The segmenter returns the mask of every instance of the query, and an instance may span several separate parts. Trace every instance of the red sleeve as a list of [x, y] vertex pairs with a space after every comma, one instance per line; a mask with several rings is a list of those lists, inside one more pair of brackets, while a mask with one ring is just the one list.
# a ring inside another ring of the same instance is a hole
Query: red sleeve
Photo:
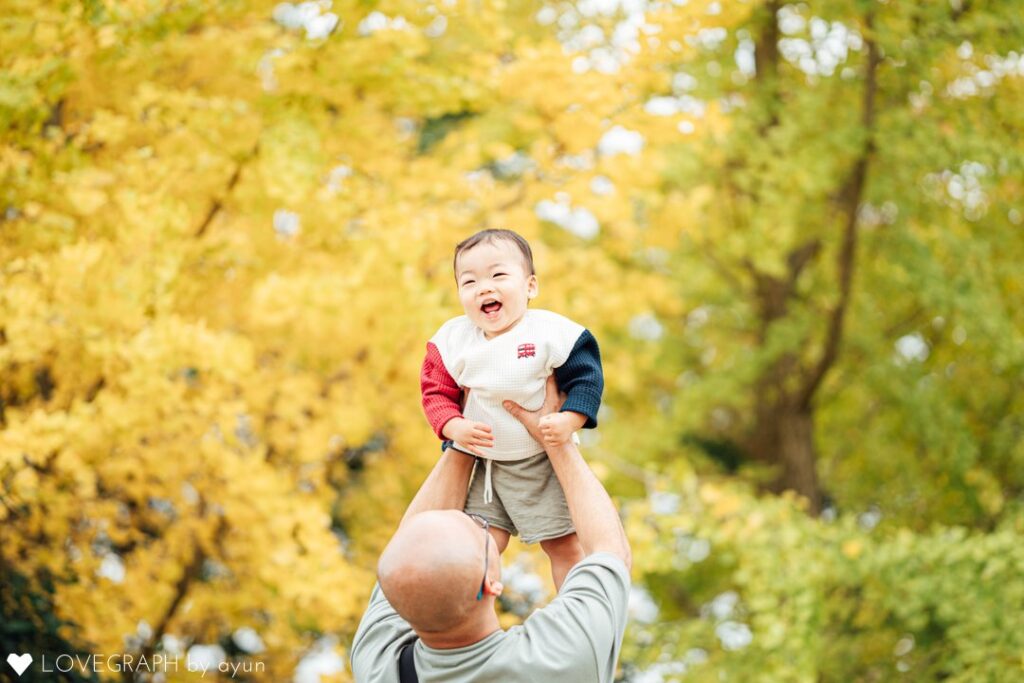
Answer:
[[428, 342], [426, 356], [423, 363], [420, 376], [423, 408], [428, 421], [439, 438], [444, 439], [442, 431], [446, 423], [455, 417], [462, 417], [460, 406], [462, 391], [446, 369], [436, 345]]

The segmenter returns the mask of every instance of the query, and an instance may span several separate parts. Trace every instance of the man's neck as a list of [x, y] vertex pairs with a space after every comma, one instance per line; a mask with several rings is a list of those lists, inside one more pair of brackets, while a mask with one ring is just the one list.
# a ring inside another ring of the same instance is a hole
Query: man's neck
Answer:
[[501, 628], [496, 615], [492, 613], [488, 619], [476, 624], [442, 633], [417, 633], [424, 644], [431, 648], [440, 650], [453, 649], [469, 646], [479, 642]]

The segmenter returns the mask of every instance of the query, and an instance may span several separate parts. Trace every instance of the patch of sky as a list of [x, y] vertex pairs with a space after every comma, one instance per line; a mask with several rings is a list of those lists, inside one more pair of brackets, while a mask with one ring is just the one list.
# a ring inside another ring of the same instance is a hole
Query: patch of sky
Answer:
[[520, 151], [516, 151], [510, 155], [501, 159], [494, 161], [493, 166], [493, 170], [495, 177], [502, 179], [512, 179], [520, 177], [529, 170], [535, 167], [535, 163], [532, 158]]
[[652, 512], [659, 515], [669, 515], [678, 512], [681, 504], [681, 498], [679, 494], [672, 492], [657, 491], [652, 493], [648, 496]]
[[235, 630], [232, 636], [232, 640], [237, 647], [244, 652], [251, 654], [257, 654], [265, 650], [265, 646], [261, 638], [257, 632], [250, 627], [242, 627]]
[[598, 151], [603, 156], [609, 157], [621, 154], [637, 155], [642, 151], [645, 141], [641, 133], [629, 130], [618, 124], [604, 134], [598, 144]]
[[897, 361], [903, 364], [911, 362], [923, 362], [929, 357], [929, 346], [921, 334], [915, 332], [901, 337], [894, 344], [897, 356]]
[[701, 538], [692, 538], [686, 550], [685, 556], [688, 561], [695, 564], [703, 561], [710, 556], [711, 545], [709, 540]]
[[[572, 64], [574, 73], [585, 73], [591, 71], [607, 74], [617, 73], [641, 48], [640, 35], [653, 36], [661, 31], [661, 26], [646, 23], [647, 0], [582, 0], [576, 4], [563, 3], [556, 7], [545, 7], [536, 14], [537, 22], [546, 25], [556, 24], [560, 28], [556, 36], [567, 54], [579, 52]], [[608, 32], [602, 25], [607, 17], [620, 17]]]
[[897, 204], [891, 201], [886, 201], [881, 206], [877, 206], [869, 202], [865, 202], [860, 208], [858, 214], [858, 221], [864, 227], [869, 229], [884, 225], [890, 225], [894, 223], [898, 217], [899, 211]]
[[857, 522], [862, 529], [869, 531], [874, 529], [880, 522], [883, 516], [879, 507], [873, 504], [869, 509], [857, 516]]
[[344, 671], [344, 662], [341, 656], [336, 651], [337, 639], [332, 636], [326, 636], [317, 640], [309, 650], [300, 660], [293, 674], [293, 683], [320, 683], [322, 676], [334, 676]]
[[923, 183], [946, 204], [962, 210], [967, 220], [976, 220], [984, 215], [988, 208], [988, 198], [982, 187], [982, 179], [989, 175], [990, 169], [984, 164], [969, 160], [962, 163], [957, 171], [946, 169], [939, 173], [928, 174]]
[[556, 194], [555, 200], [543, 200], [535, 206], [535, 213], [540, 219], [554, 224], [583, 239], [588, 240], [595, 238], [600, 230], [599, 223], [594, 215], [584, 207], [572, 207], [568, 194], [560, 192]]
[[408, 22], [404, 17], [400, 16], [391, 18], [376, 9], [359, 22], [357, 30], [360, 36], [367, 36], [380, 31], [391, 30], [400, 31], [408, 27]]
[[201, 644], [195, 644], [188, 648], [187, 655], [186, 664], [188, 671], [216, 671], [218, 666], [222, 663], [226, 661], [227, 657], [225, 650], [218, 644], [207, 645]]
[[108, 553], [103, 556], [103, 559], [96, 571], [96, 575], [102, 578], [105, 578], [116, 584], [120, 584], [124, 581], [126, 574], [126, 570], [123, 562], [118, 554], [112, 553]]
[[304, 29], [306, 33], [306, 38], [310, 40], [322, 39], [327, 37], [339, 26], [339, 18], [335, 13], [327, 11], [332, 7], [332, 0], [317, 0], [294, 4], [289, 2], [285, 2], [277, 4], [272, 13], [273, 20], [285, 28], [292, 30]]
[[682, 94], [691, 91], [697, 87], [699, 83], [696, 78], [689, 74], [684, 72], [678, 72], [673, 75], [672, 84], [673, 92], [677, 94]]
[[589, 187], [592, 193], [599, 196], [606, 196], [615, 192], [615, 184], [607, 177], [603, 175], [597, 175], [592, 178], [590, 182]]
[[273, 221], [273, 228], [279, 239], [285, 240], [293, 238], [300, 232], [301, 226], [300, 217], [295, 213], [284, 209], [280, 209], [274, 212]]
[[807, 19], [801, 15], [799, 9], [791, 6], [780, 9], [778, 20], [780, 31], [788, 37], [780, 39], [778, 45], [781, 54], [786, 61], [796, 66], [809, 76], [832, 76], [837, 68], [846, 62], [850, 50], [859, 51], [863, 46], [863, 40], [858, 32], [837, 21], [829, 21], [817, 16]]
[[755, 44], [753, 40], [749, 38], [744, 38], [739, 41], [734, 52], [734, 60], [740, 73], [749, 78], [755, 75], [756, 71], [755, 48]]
[[274, 69], [274, 61], [285, 54], [285, 50], [278, 48], [274, 48], [264, 53], [257, 64], [257, 73], [260, 79], [262, 89], [266, 92], [273, 92], [279, 86]]
[[686, 325], [691, 328], [698, 329], [707, 323], [710, 317], [710, 308], [706, 306], [698, 306], [691, 311], [686, 317]]
[[336, 194], [341, 191], [344, 181], [353, 174], [352, 167], [343, 164], [333, 167], [328, 174], [326, 187], [329, 193]]
[[594, 156], [593, 151], [588, 150], [574, 155], [568, 154], [557, 157], [556, 162], [558, 165], [575, 170], [588, 170], [592, 168], [594, 164]]
[[553, 7], [549, 5], [544, 7], [540, 10], [539, 10], [535, 16], [535, 20], [540, 24], [546, 26], [554, 23], [558, 18], [558, 11]]
[[439, 15], [434, 18], [428, 26], [424, 28], [424, 34], [430, 38], [438, 38], [445, 34], [448, 24], [448, 19], [443, 15]]
[[653, 624], [658, 618], [659, 614], [659, 610], [658, 606], [649, 592], [644, 587], [633, 584], [630, 590], [628, 601], [628, 612], [631, 620], [635, 621], [641, 624]]
[[709, 657], [707, 651], [701, 648], [690, 648], [684, 655], [681, 661], [673, 659], [667, 652], [659, 656], [659, 661], [652, 664], [646, 668], [633, 674], [629, 679], [629, 683], [667, 683], [677, 681], [693, 667], [706, 663]]
[[161, 638], [160, 643], [164, 652], [171, 656], [178, 657], [185, 653], [184, 644], [180, 638], [172, 634], [164, 634]]
[[948, 96], [959, 100], [989, 94], [994, 87], [1005, 78], [1024, 76], [1024, 54], [1019, 54], [1013, 50], [1006, 55], [988, 54], [981, 59], [984, 65], [969, 61], [975, 53], [969, 42], [963, 42], [957, 50], [957, 54], [964, 62], [965, 75], [957, 78], [947, 85], [945, 91]]
[[732, 617], [736, 611], [739, 603], [739, 595], [734, 591], [726, 591], [715, 596], [712, 600], [701, 607], [701, 616], [706, 619], [713, 619], [717, 621], [723, 621]]
[[913, 635], [908, 633], [895, 644], [894, 651], [894, 656], [899, 657], [904, 657], [912, 651], [915, 645], [915, 639]]
[[[681, 114], [698, 119], [704, 116], [708, 106], [704, 101], [688, 95], [681, 95], [674, 97], [663, 95], [658, 95], [647, 100], [644, 104], [644, 112], [652, 116], [676, 116]], [[680, 126], [680, 132], [693, 132], [693, 124], [689, 122], [680, 122], [690, 124], [684, 127]], [[686, 127], [690, 130], [682, 130]]]
[[529, 558], [525, 554], [517, 557], [515, 561], [502, 569], [502, 581], [505, 587], [501, 600], [503, 607], [521, 616], [527, 616], [547, 598], [547, 591], [544, 581], [532, 568]]
[[649, 114], [656, 116], [671, 116], [675, 115], [679, 112], [678, 99], [673, 97], [660, 96], [649, 99], [644, 106], [644, 111]]
[[676, 661], [668, 661], [664, 662], [657, 662], [636, 673], [629, 679], [629, 683], [666, 683], [677, 680], [677, 678], [687, 672], [687, 667], [685, 663]]
[[747, 624], [739, 622], [730, 621], [726, 621], [717, 625], [715, 629], [715, 634], [719, 639], [723, 648], [728, 651], [735, 651], [743, 649], [752, 643], [753, 637], [751, 630]]
[[663, 326], [654, 314], [649, 312], [637, 315], [630, 320], [628, 328], [630, 336], [637, 340], [648, 341], [656, 341], [662, 337], [664, 330]]

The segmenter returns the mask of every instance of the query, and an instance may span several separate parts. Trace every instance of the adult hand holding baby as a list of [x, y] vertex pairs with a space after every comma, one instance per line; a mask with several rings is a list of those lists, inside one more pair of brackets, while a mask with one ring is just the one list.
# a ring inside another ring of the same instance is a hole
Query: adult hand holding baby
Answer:
[[540, 409], [536, 411], [530, 411], [511, 401], [503, 401], [503, 407], [524, 424], [531, 436], [547, 448], [564, 444], [570, 441], [573, 433], [582, 427], [586, 417], [571, 411], [559, 412], [566, 399], [566, 394], [559, 392], [554, 375], [548, 375], [545, 387], [545, 399]]
[[[542, 406], [536, 411], [530, 411], [515, 402], [507, 400], [503, 402], [503, 407], [512, 415], [521, 422], [533, 438], [540, 443], [545, 443], [551, 434], [551, 418], [556, 417], [560, 408], [565, 401], [566, 395], [559, 392], [556, 380], [553, 374], [548, 376], [545, 386], [545, 397]], [[572, 435], [570, 430], [566, 440]]]

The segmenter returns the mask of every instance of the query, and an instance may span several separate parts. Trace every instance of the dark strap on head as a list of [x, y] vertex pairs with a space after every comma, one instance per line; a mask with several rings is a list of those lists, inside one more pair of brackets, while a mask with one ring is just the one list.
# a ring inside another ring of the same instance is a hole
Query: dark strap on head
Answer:
[[399, 669], [400, 683], [418, 683], [418, 677], [415, 669], [414, 660], [414, 651], [413, 647], [416, 641], [413, 640], [402, 647], [400, 651], [399, 664]]

